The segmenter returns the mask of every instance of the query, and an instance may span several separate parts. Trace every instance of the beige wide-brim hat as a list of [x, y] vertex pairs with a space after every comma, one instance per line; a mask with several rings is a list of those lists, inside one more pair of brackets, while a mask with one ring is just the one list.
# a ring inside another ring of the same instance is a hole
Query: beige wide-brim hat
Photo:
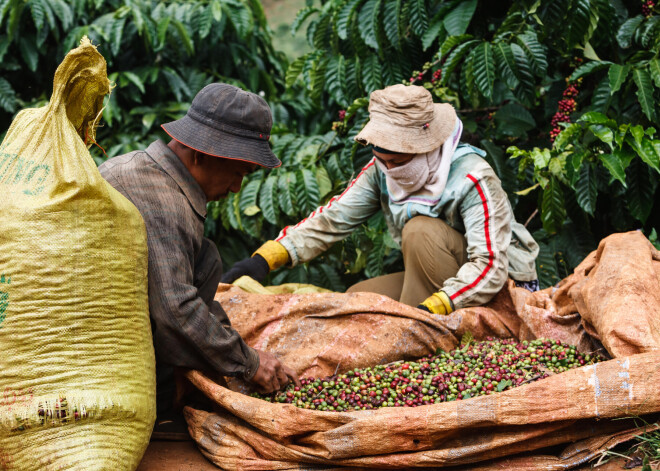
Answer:
[[368, 108], [370, 115], [370, 120], [354, 139], [358, 142], [365, 145], [372, 145], [395, 152], [418, 154], [429, 152], [441, 146], [449, 138], [455, 127], [457, 116], [453, 106], [449, 104], [434, 104], [430, 92], [421, 86], [397, 84], [372, 92]]

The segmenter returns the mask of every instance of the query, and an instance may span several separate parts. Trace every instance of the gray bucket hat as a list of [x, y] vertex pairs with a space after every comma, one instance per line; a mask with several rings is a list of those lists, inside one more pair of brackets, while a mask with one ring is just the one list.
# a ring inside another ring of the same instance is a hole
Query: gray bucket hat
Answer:
[[370, 97], [369, 108], [370, 120], [354, 139], [358, 142], [366, 145], [370, 144], [391, 151], [402, 153], [419, 154], [429, 152], [443, 145], [452, 133], [456, 123], [457, 115], [453, 107], [447, 103], [435, 104], [429, 91], [421, 86], [397, 84], [380, 90], [373, 91]]
[[272, 127], [272, 116], [269, 106], [263, 98], [255, 94], [225, 83], [213, 83], [203, 88], [195, 97], [186, 115], [181, 119], [163, 124], [162, 127], [172, 138], [193, 149], [217, 157], [251, 162], [267, 168], [279, 167], [282, 163], [273, 153], [269, 145], [270, 132]]

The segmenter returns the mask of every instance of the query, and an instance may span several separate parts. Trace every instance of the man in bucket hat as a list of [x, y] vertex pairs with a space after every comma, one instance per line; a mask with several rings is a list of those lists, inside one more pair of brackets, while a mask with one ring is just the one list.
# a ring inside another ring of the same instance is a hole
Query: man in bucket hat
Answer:
[[205, 370], [227, 376], [239, 376], [263, 391], [273, 391], [282, 388], [291, 380], [299, 382], [295, 372], [281, 363], [274, 355], [249, 347], [232, 327], [226, 313], [214, 297], [222, 272], [222, 264], [217, 248], [213, 242], [203, 237], [207, 202], [217, 200], [240, 190], [243, 177], [258, 167], [274, 168], [282, 164], [271, 151], [268, 141], [272, 123], [270, 108], [261, 97], [228, 84], [215, 83], [205, 87], [195, 97], [186, 115], [179, 120], [161, 125], [172, 139], [167, 145], [159, 139], [143, 151], [136, 151], [110, 159], [99, 167], [102, 176], [137, 207], [144, 219], [148, 238], [148, 269], [149, 303], [157, 365], [157, 389], [159, 416], [167, 415], [174, 396], [173, 369], [177, 367]]
[[294, 226], [283, 229], [276, 240], [266, 242], [251, 258], [238, 262], [221, 280], [229, 282], [245, 273], [257, 278], [282, 265], [293, 265], [310, 260], [347, 235], [379, 210], [383, 212], [393, 239], [401, 245], [405, 271], [379, 277], [356, 284], [348, 291], [366, 291], [384, 294], [402, 302], [438, 314], [448, 314], [458, 308], [483, 304], [491, 299], [504, 285], [508, 277], [530, 290], [538, 289], [535, 261], [539, 247], [526, 229], [515, 221], [511, 206], [496, 174], [484, 159], [485, 151], [459, 142], [463, 126], [450, 104], [434, 104], [429, 91], [419, 86], [396, 85], [372, 92], [369, 103], [370, 121], [355, 138], [360, 143], [372, 146], [373, 158], [341, 194]]

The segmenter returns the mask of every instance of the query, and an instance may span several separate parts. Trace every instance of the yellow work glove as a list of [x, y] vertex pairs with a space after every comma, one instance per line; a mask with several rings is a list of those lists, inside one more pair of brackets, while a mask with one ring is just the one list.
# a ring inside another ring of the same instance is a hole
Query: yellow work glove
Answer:
[[253, 255], [259, 255], [265, 259], [271, 271], [276, 269], [290, 262], [290, 257], [288, 252], [284, 246], [278, 242], [271, 240], [269, 240], [256, 250]]
[[423, 302], [417, 306], [419, 310], [420, 309], [430, 312], [430, 313], [446, 315], [454, 311], [453, 304], [448, 295], [444, 291], [440, 291], [435, 293], [429, 297]]

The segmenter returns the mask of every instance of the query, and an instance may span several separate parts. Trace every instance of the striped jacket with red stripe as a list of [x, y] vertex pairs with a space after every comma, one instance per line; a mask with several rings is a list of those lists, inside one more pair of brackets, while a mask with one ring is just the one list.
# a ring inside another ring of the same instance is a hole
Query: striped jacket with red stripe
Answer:
[[344, 238], [379, 210], [383, 212], [393, 239], [399, 243], [405, 222], [418, 215], [438, 217], [466, 236], [469, 262], [462, 266], [455, 277], [446, 280], [442, 288], [452, 300], [456, 308], [483, 304], [491, 299], [503, 286], [508, 276], [518, 281], [530, 281], [536, 279], [535, 259], [538, 253], [538, 246], [524, 226], [516, 222], [508, 199], [494, 171], [482, 157], [486, 154], [480, 149], [462, 143], [453, 156], [447, 184], [442, 194], [421, 202], [414, 197], [402, 203], [391, 202], [387, 189], [385, 176], [371, 160], [341, 194], [336, 196], [296, 225], [283, 229], [277, 240], [287, 249], [293, 264], [309, 261], [327, 249], [335, 242]]

